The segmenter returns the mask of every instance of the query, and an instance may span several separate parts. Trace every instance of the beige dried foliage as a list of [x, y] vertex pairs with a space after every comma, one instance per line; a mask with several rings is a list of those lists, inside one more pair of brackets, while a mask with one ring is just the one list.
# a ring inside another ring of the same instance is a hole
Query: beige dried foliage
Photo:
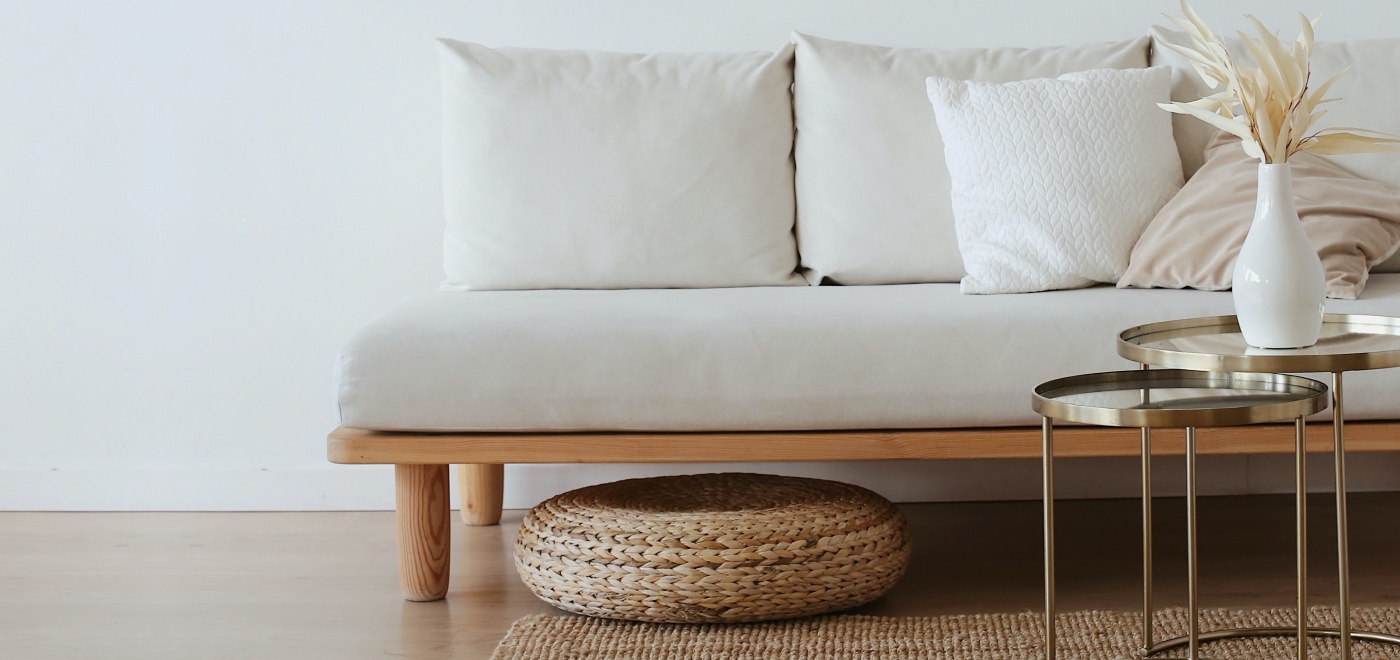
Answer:
[[1300, 14], [1301, 33], [1293, 43], [1288, 45], [1253, 16], [1245, 15], [1256, 35], [1238, 33], [1242, 45], [1258, 66], [1245, 66], [1236, 61], [1223, 39], [1214, 34], [1186, 1], [1180, 0], [1184, 18], [1167, 17], [1190, 37], [1190, 45], [1162, 44], [1187, 59], [1212, 90], [1222, 90], [1194, 102], [1158, 104], [1170, 112], [1192, 116], [1240, 138], [1247, 154], [1266, 163], [1284, 163], [1294, 154], [1304, 150], [1331, 155], [1371, 152], [1400, 152], [1400, 138], [1365, 129], [1338, 127], [1309, 132], [1326, 111], [1318, 106], [1338, 100], [1324, 95], [1347, 70], [1341, 71], [1316, 88], [1310, 88], [1310, 64], [1314, 43], [1314, 27], [1318, 21]]

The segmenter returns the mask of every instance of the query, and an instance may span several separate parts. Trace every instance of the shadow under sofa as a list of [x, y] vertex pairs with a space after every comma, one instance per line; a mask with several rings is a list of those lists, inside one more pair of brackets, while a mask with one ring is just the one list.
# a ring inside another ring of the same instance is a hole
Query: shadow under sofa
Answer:
[[[462, 516], [468, 524], [496, 524], [500, 516], [505, 463], [671, 463], [1012, 458], [1041, 457], [1039, 418], [1029, 409], [1030, 389], [1041, 381], [1075, 373], [1135, 368], [1116, 355], [1115, 336], [1125, 328], [1155, 321], [1232, 313], [1230, 293], [1186, 290], [1094, 288], [1003, 296], [963, 296], [955, 283], [881, 286], [634, 290], [566, 290], [430, 293], [405, 300], [359, 332], [341, 354], [338, 381], [342, 425], [329, 436], [328, 453], [332, 463], [396, 464], [400, 576], [405, 599], [441, 599], [447, 591], [450, 550], [449, 465], [459, 465]], [[1400, 369], [1350, 374], [1348, 451], [1400, 451]], [[1265, 425], [1201, 430], [1199, 450], [1211, 454], [1292, 453], [1292, 428]], [[1057, 433], [1057, 457], [1139, 456], [1140, 436], [1135, 429], [1069, 428]], [[1400, 316], [1400, 274], [1376, 273], [1361, 300], [1328, 300], [1328, 312]], [[1181, 455], [1185, 449], [1181, 432], [1156, 433], [1153, 455]], [[1332, 450], [1330, 423], [1310, 424], [1309, 451]]]

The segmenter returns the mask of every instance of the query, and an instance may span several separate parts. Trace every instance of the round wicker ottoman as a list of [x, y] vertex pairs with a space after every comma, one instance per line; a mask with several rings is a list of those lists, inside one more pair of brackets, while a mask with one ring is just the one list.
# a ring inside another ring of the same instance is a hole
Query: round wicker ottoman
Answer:
[[889, 501], [863, 488], [826, 480], [728, 473], [627, 480], [575, 490], [550, 499], [529, 511], [522, 524], [515, 547], [516, 566], [523, 580], [536, 595], [562, 610], [599, 617], [656, 622], [748, 622], [818, 614], [862, 605], [882, 595], [902, 576], [910, 557], [906, 519]]

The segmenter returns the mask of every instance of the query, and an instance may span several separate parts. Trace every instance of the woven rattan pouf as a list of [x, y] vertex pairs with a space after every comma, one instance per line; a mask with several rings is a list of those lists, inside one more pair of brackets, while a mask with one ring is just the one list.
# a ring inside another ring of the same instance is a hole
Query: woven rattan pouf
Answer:
[[515, 560], [522, 579], [536, 595], [562, 610], [600, 617], [655, 622], [751, 622], [825, 613], [867, 603], [890, 589], [904, 572], [911, 554], [906, 519], [889, 501], [865, 489], [827, 480], [727, 473], [626, 480], [574, 490], [544, 502], [527, 513], [517, 538]]

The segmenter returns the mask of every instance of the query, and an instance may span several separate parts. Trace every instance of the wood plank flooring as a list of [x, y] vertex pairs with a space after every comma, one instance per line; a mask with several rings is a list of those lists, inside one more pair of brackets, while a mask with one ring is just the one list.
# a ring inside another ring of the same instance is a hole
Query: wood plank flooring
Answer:
[[[514, 619], [526, 614], [553, 612], [518, 583], [510, 559], [510, 545], [522, 512], [507, 512], [500, 527], [469, 528], [454, 522], [451, 589], [445, 602], [409, 604], [399, 597], [395, 564], [394, 517], [388, 513], [0, 513], [0, 658], [486, 658]], [[905, 507], [915, 530], [915, 557], [909, 574], [892, 593], [860, 611], [881, 616], [1039, 610], [1041, 603], [1039, 503], [915, 504]], [[1201, 532], [1203, 607], [1287, 607], [1292, 600], [1292, 499], [1286, 496], [1203, 498]], [[1139, 605], [1138, 503], [1134, 500], [1062, 501], [1058, 509], [1060, 607], [1064, 609], [1133, 609]], [[1355, 605], [1400, 605], [1400, 492], [1352, 495], [1353, 596]], [[1157, 500], [1158, 601], [1165, 606], [1184, 603], [1184, 503], [1179, 499]], [[1330, 496], [1317, 494], [1311, 503], [1311, 578], [1314, 603], [1333, 601], [1336, 587]]]

